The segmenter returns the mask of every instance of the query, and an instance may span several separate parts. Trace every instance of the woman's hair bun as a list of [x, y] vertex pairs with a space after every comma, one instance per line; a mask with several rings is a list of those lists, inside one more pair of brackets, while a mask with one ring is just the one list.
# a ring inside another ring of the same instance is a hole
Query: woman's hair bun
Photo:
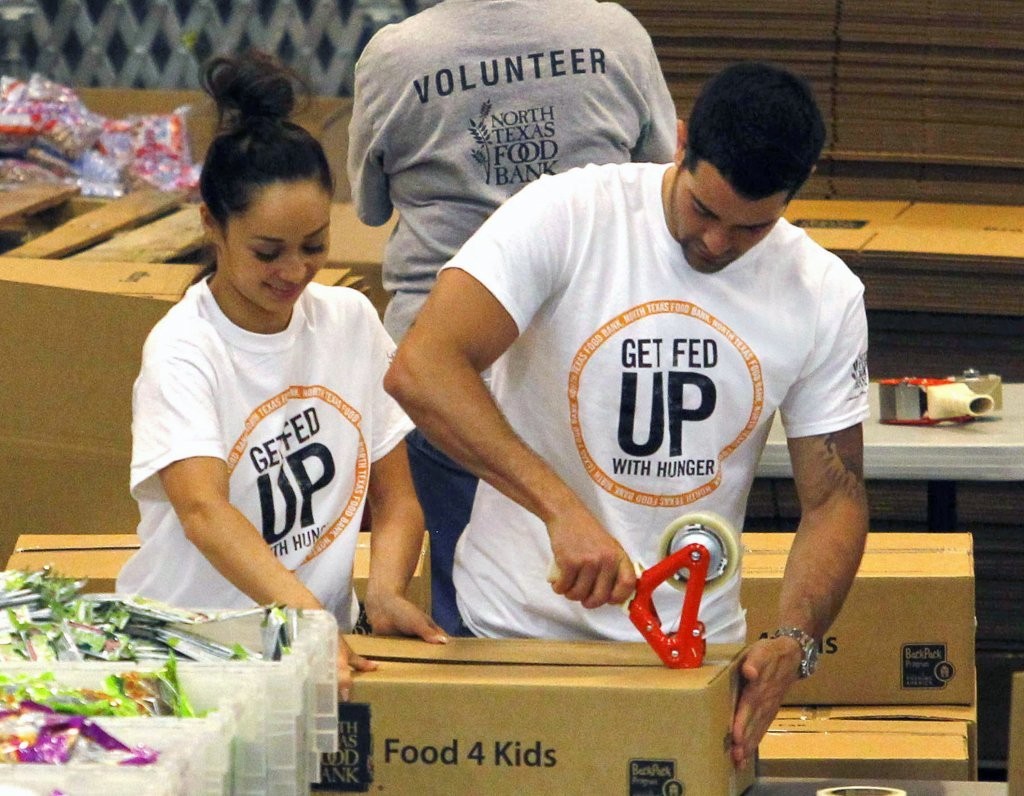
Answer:
[[221, 56], [213, 58], [204, 69], [202, 87], [216, 102], [221, 130], [243, 126], [261, 117], [268, 120], [283, 120], [288, 118], [295, 107], [297, 90], [303, 85], [298, 75], [270, 55], [257, 51], [249, 51], [237, 57]]

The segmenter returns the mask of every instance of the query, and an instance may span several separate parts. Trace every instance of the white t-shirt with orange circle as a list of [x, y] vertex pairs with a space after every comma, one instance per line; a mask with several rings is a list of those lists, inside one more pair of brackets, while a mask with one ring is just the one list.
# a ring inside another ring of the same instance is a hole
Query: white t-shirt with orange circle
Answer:
[[229, 464], [231, 502], [254, 524], [280, 561], [302, 579], [344, 629], [350, 629], [358, 611], [352, 592], [352, 564], [366, 498], [371, 463], [391, 451], [411, 428], [411, 422], [381, 386], [394, 347], [369, 300], [353, 289], [310, 284], [296, 304], [287, 330], [274, 334], [256, 334], [237, 327], [223, 314], [205, 282], [192, 286], [151, 332], [144, 347], [142, 367], [133, 390], [133, 447], [130, 488], [140, 508], [140, 550], [127, 563], [117, 579], [117, 592], [138, 594], [189, 608], [240, 608], [253, 602], [224, 578], [188, 540], [156, 474], [170, 463], [192, 457], [216, 457]]
[[[492, 389], [499, 406], [515, 431], [559, 473], [634, 558], [648, 567], [656, 561], [663, 528], [676, 517], [694, 511], [712, 511], [742, 529], [747, 498], [773, 415], [778, 409], [789, 437], [824, 434], [860, 423], [867, 417], [867, 333], [862, 284], [840, 259], [818, 246], [802, 231], [782, 219], [760, 243], [715, 275], [691, 269], [666, 225], [661, 197], [664, 164], [586, 166], [529, 185], [500, 208], [449, 264], [476, 277], [512, 315], [521, 335], [492, 368]], [[552, 557], [544, 523], [482, 481], [477, 493], [471, 521], [457, 548], [454, 576], [460, 609], [469, 628], [480, 636], [640, 639], [624, 611], [614, 605], [590, 610], [553, 593], [546, 579]], [[746, 633], [737, 577], [704, 598], [700, 614], [710, 642], [742, 642]], [[682, 594], [665, 585], [656, 593], [656, 606], [667, 631], [677, 626]]]

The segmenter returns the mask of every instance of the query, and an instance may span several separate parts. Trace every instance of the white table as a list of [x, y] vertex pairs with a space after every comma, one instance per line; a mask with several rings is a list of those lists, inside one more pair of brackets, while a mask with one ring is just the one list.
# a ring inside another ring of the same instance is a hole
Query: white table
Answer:
[[[883, 424], [878, 421], [878, 385], [872, 383], [870, 390], [871, 417], [864, 423], [864, 475], [867, 480], [920, 480], [928, 482], [928, 517], [930, 530], [947, 531], [956, 529], [956, 482], [961, 481], [1024, 481], [1024, 384], [1003, 384], [1003, 408], [997, 413], [980, 417], [968, 423], [931, 426], [907, 426]], [[757, 475], [766, 478], [792, 478], [792, 471], [781, 421], [776, 417], [761, 459]]]

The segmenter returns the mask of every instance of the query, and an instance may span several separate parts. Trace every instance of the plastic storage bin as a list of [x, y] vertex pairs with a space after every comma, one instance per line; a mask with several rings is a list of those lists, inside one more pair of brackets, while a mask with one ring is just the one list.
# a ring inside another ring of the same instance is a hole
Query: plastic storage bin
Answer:
[[[222, 661], [214, 662], [178, 661], [178, 677], [195, 710], [217, 712], [207, 723], [220, 722], [227, 749], [215, 743], [206, 752], [198, 773], [183, 762], [180, 777], [167, 779], [179, 788], [181, 776], [189, 779], [185, 789], [168, 791], [176, 794], [229, 793], [233, 796], [302, 796], [309, 793], [310, 782], [319, 782], [321, 754], [338, 750], [337, 677], [338, 633], [333, 615], [324, 611], [304, 611], [298, 619], [291, 651], [278, 661]], [[0, 663], [0, 674], [53, 672], [61, 682], [74, 687], [99, 687], [106, 676], [131, 670], [156, 671], [162, 664], [149, 661]], [[261, 616], [251, 615], [223, 621], [180, 627], [226, 644], [238, 643], [258, 650], [261, 646]], [[202, 722], [207, 719], [102, 719], [101, 724], [117, 736], [117, 722], [153, 721], [154, 738], [158, 738], [159, 723]], [[134, 733], [131, 742], [161, 747]], [[223, 754], [230, 760], [229, 773], [224, 777]], [[129, 796], [142, 796], [149, 792], [133, 790]], [[117, 793], [104, 792], [101, 796], [121, 796]], [[227, 791], [216, 790], [225, 781]], [[193, 749], [203, 749], [197, 741]]]

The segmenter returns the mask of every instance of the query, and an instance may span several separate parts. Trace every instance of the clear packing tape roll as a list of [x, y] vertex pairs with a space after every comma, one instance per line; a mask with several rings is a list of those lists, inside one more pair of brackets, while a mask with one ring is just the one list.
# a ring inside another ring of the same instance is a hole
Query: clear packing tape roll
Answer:
[[933, 420], [940, 420], [961, 417], [976, 417], [990, 413], [995, 407], [995, 401], [991, 395], [976, 392], [965, 382], [953, 382], [948, 384], [928, 386], [926, 393], [928, 417]]

